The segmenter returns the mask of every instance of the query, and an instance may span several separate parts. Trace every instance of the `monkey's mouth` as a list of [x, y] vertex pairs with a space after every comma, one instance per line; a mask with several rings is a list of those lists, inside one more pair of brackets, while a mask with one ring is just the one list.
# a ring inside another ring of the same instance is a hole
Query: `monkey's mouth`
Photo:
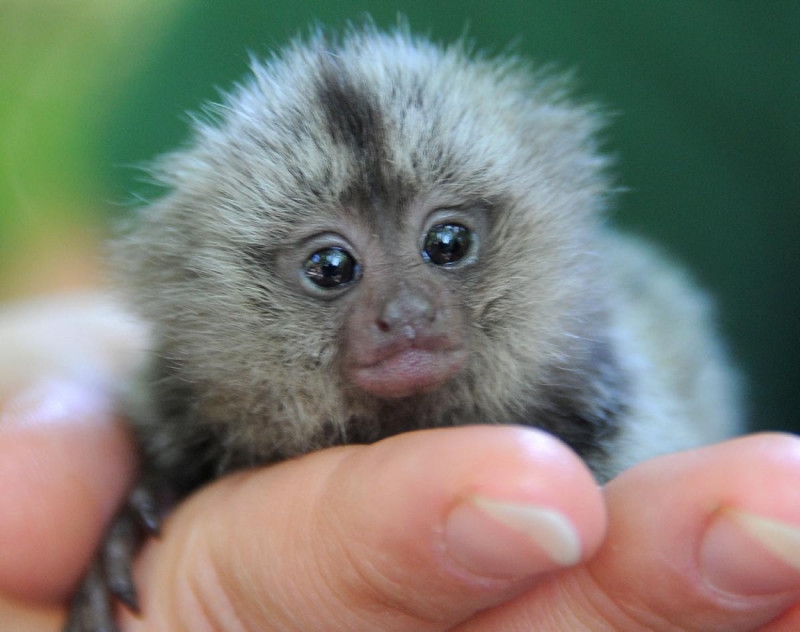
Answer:
[[402, 398], [432, 390], [444, 383], [464, 367], [467, 359], [467, 353], [464, 349], [441, 350], [430, 350], [411, 347], [398, 351], [367, 366], [357, 366], [352, 369], [351, 376], [356, 385], [364, 391], [376, 396], [389, 399]]

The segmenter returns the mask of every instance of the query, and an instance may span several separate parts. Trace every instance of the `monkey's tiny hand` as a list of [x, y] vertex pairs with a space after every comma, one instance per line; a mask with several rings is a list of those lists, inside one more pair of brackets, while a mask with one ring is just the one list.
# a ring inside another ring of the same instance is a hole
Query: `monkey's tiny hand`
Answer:
[[115, 599], [125, 604], [132, 612], [139, 613], [139, 603], [131, 571], [134, 556], [137, 552], [144, 536], [148, 534], [157, 535], [160, 525], [162, 511], [152, 490], [140, 483], [129, 495], [126, 505], [116, 515], [80, 587], [73, 598], [64, 632], [117, 632], [115, 621]]

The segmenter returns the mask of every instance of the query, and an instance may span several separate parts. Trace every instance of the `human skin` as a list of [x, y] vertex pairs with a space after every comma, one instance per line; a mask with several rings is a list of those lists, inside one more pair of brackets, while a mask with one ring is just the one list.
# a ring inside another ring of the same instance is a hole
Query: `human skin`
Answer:
[[[643, 462], [599, 489], [580, 460], [564, 444], [533, 428], [482, 426], [412, 432], [369, 446], [345, 446], [222, 479], [191, 496], [168, 518], [161, 538], [148, 542], [135, 567], [144, 615], [141, 619], [120, 610], [123, 631], [274, 630], [498, 631], [527, 630], [800, 630], [800, 439], [785, 435], [756, 435]], [[23, 320], [29, 332], [47, 329], [36, 318], [44, 306], [0, 321], [0, 485], [0, 623], [14, 632], [59, 630], [65, 604], [113, 511], [135, 475], [136, 460], [129, 434], [112, 409], [111, 385], [124, 374], [136, 335], [90, 299], [74, 308], [94, 317], [60, 322], [60, 336], [34, 336], [11, 354], [8, 340]], [[76, 341], [85, 349], [79, 364], [60, 356], [73, 353]]]

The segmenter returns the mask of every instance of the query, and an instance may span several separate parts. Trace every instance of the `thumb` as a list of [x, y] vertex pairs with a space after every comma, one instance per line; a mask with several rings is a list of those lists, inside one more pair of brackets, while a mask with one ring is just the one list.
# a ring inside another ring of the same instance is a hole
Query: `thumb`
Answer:
[[142, 360], [146, 331], [100, 294], [44, 298], [0, 307], [0, 598], [0, 629], [19, 629], [5, 626], [10, 601], [41, 607], [63, 602], [79, 580], [80, 573], [135, 472], [135, 456], [129, 434], [116, 417], [112, 394]]
[[125, 631], [238, 630], [383, 630], [389, 632], [446, 630], [480, 610], [503, 602], [524, 591], [545, 573], [590, 558], [605, 533], [605, 515], [600, 493], [588, 470], [568, 448], [545, 433], [524, 428], [480, 426], [421, 431], [400, 435], [370, 446], [352, 446], [327, 450], [258, 471], [231, 476], [206, 488], [183, 504], [166, 524], [163, 539], [148, 544], [136, 568], [144, 615], [139, 619], [127, 612], [123, 617]]

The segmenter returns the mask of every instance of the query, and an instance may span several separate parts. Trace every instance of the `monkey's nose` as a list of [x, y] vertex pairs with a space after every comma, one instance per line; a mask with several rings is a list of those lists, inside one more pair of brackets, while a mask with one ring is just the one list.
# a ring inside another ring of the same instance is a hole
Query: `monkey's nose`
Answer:
[[388, 300], [376, 321], [376, 326], [380, 332], [408, 339], [413, 339], [420, 333], [425, 331], [436, 318], [436, 308], [429, 298], [420, 293], [407, 290], [401, 290]]

